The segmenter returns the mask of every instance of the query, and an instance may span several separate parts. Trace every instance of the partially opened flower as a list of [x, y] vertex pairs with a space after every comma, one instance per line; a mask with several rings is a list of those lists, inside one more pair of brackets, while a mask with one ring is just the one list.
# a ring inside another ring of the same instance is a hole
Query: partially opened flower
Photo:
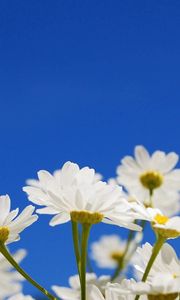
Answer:
[[175, 216], [170, 218], [165, 215], [158, 209], [148, 207], [148, 208], [143, 205], [142, 203], [132, 202], [131, 205], [132, 208], [137, 215], [136, 218], [139, 219], [150, 221], [154, 230], [154, 231], [166, 239], [171, 239], [176, 238], [180, 236], [180, 218], [179, 216]]
[[87, 167], [80, 169], [78, 165], [67, 161], [55, 177], [46, 171], [38, 171], [39, 185], [23, 187], [23, 189], [28, 195], [29, 200], [36, 204], [44, 207], [39, 209], [36, 212], [43, 214], [55, 214], [50, 223], [50, 225], [54, 226], [59, 224], [68, 222], [71, 219], [76, 222], [94, 224], [102, 221], [106, 223], [115, 224], [120, 226], [137, 230], [141, 228], [132, 222], [134, 222], [134, 217], [131, 211], [131, 207], [127, 200], [122, 197], [121, 187], [109, 185], [101, 181], [97, 181], [94, 170]]
[[[64, 300], [80, 300], [81, 298], [80, 282], [79, 277], [78, 275], [74, 275], [69, 278], [69, 284], [70, 288], [57, 286], [56, 285], [52, 286], [53, 291], [57, 294], [58, 297]], [[105, 291], [105, 287], [110, 278], [109, 276], [100, 276], [98, 279], [97, 276], [93, 273], [88, 273], [86, 274], [87, 290], [89, 285], [90, 286], [95, 285], [98, 289], [99, 290], [104, 293]], [[98, 292], [97, 292], [98, 294], [100, 293]]]
[[17, 293], [19, 294], [16, 294], [12, 296], [9, 298], [7, 299], [10, 300], [35, 300], [32, 296], [28, 295], [25, 295], [21, 293]]
[[0, 243], [7, 244], [11, 243], [20, 239], [19, 235], [25, 228], [29, 226], [36, 221], [38, 217], [37, 215], [33, 215], [34, 209], [33, 205], [27, 206], [18, 216], [19, 210], [19, 209], [14, 210], [10, 211], [11, 207], [11, 203], [10, 199], [8, 195], [4, 195], [6, 196], [0, 196]]
[[178, 155], [173, 152], [166, 154], [162, 151], [158, 151], [154, 152], [151, 156], [143, 146], [135, 146], [135, 158], [127, 156], [122, 159], [121, 164], [117, 169], [118, 177], [118, 182], [124, 186], [130, 194], [135, 196], [142, 202], [149, 206], [153, 206], [159, 208], [163, 206], [165, 207], [169, 205], [169, 202], [177, 203], [179, 208], [180, 175], [180, 169], [173, 170], [176, 165], [178, 161]]
[[174, 216], [176, 217], [169, 218], [166, 216], [164, 216], [161, 212], [158, 214], [154, 214], [153, 219], [153, 224], [152, 224], [155, 231], [160, 235], [167, 239], [174, 238], [176, 238], [180, 236], [180, 217], [178, 216]]
[[[18, 272], [13, 270], [13, 268], [5, 258], [0, 253], [0, 299], [5, 299], [5, 298], [21, 291], [23, 278]], [[19, 264], [25, 256], [26, 255], [26, 251], [22, 249], [20, 250], [18, 250], [14, 255], [13, 253], [13, 257]]]

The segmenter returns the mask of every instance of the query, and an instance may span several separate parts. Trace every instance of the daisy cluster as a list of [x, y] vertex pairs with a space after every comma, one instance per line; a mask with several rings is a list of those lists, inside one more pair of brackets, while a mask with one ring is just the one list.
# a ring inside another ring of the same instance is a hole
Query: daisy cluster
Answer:
[[[172, 300], [180, 299], [180, 261], [173, 247], [168, 242], [172, 239], [180, 238], [180, 169], [176, 168], [179, 159], [177, 154], [173, 152], [167, 154], [161, 151], [155, 151], [151, 156], [143, 146], [135, 146], [134, 156], [125, 156], [118, 167], [116, 177], [103, 182], [102, 176], [89, 167], [80, 168], [76, 163], [66, 162], [61, 169], [57, 170], [52, 174], [42, 169], [37, 173], [38, 179], [27, 179], [27, 184], [23, 189], [29, 199], [35, 206], [29, 205], [19, 214], [19, 209], [11, 210], [11, 201], [8, 195], [0, 196], [0, 300], [33, 300], [32, 296], [23, 294], [23, 280], [27, 280], [47, 298], [51, 300], [59, 299], [66, 300]], [[38, 215], [47, 214], [52, 215], [49, 226], [59, 226], [64, 223], [71, 222], [72, 226], [72, 236], [74, 247], [73, 254], [77, 264], [77, 274], [69, 277], [69, 287], [64, 287], [59, 284], [52, 285], [50, 292], [28, 275], [28, 273], [19, 265], [26, 254], [25, 250], [21, 249], [12, 255], [8, 248], [10, 244], [20, 239], [20, 235], [23, 230], [38, 220]], [[119, 227], [119, 234], [103, 235], [88, 248], [88, 242], [92, 226], [102, 222], [108, 225], [115, 225]], [[110, 269], [108, 275], [97, 276], [92, 268], [91, 261], [97, 267], [105, 270]], [[154, 233], [154, 245], [149, 244], [146, 229], [147, 225]], [[121, 239], [121, 228], [125, 228], [127, 232], [127, 239]]]

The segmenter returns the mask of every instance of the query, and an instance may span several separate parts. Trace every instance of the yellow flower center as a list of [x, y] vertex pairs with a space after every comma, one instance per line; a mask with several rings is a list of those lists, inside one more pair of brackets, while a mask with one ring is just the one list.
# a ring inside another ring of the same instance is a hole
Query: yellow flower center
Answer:
[[10, 232], [8, 227], [0, 227], [0, 243], [4, 243], [3, 244], [7, 241], [9, 236], [9, 232]]
[[165, 225], [169, 219], [168, 217], [163, 215], [157, 214], [154, 218], [155, 222], [162, 225]]
[[119, 262], [121, 259], [123, 255], [123, 252], [119, 251], [111, 253], [111, 258], [116, 261]]
[[146, 172], [140, 175], [140, 180], [143, 186], [152, 192], [154, 189], [158, 188], [162, 185], [163, 181], [163, 177], [159, 172], [155, 171], [149, 171], [147, 172]]
[[171, 293], [173, 294], [168, 294], [154, 295], [148, 295], [148, 300], [174, 300], [178, 297], [178, 293]]
[[97, 212], [91, 213], [93, 212], [83, 211], [73, 211], [69, 214], [71, 214], [71, 220], [75, 222], [78, 222], [84, 224], [84, 223], [89, 224], [96, 224], [102, 221], [103, 217], [104, 217], [103, 214], [101, 214]]

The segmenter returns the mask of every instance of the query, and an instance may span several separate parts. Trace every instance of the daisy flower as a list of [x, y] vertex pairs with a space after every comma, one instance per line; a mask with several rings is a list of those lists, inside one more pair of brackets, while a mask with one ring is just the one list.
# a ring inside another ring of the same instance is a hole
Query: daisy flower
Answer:
[[29, 226], [33, 223], [38, 219], [38, 216], [33, 214], [35, 208], [32, 206], [27, 206], [18, 216], [19, 210], [19, 209], [14, 210], [10, 211], [11, 207], [11, 201], [8, 195], [4, 195], [6, 196], [0, 196], [0, 243], [7, 244], [11, 243], [20, 239], [19, 235], [25, 228]]
[[124, 186], [131, 196], [133, 195], [142, 202], [149, 206], [159, 207], [161, 202], [169, 204], [172, 200], [174, 203], [179, 201], [180, 181], [180, 169], [174, 169], [177, 163], [179, 158], [177, 154], [173, 152], [166, 154], [161, 151], [155, 151], [151, 156], [146, 149], [142, 146], [135, 146], [135, 158], [127, 156], [122, 159], [121, 164], [117, 169], [118, 179], [117, 177], [118, 182]]
[[[79, 300], [81, 299], [81, 295], [80, 284], [79, 275], [74, 275], [69, 278], [69, 288], [65, 287], [55, 286], [57, 285], [52, 286], [53, 291], [55, 292], [57, 296], [63, 300]], [[87, 273], [86, 276], [87, 288], [88, 290], [88, 286], [92, 286], [92, 285], [97, 287], [99, 291], [101, 291], [103, 294], [105, 291], [105, 287], [110, 278], [109, 276], [100, 276], [98, 279], [97, 276], [93, 273]]]
[[91, 248], [92, 252], [91, 257], [96, 261], [97, 265], [101, 268], [108, 268], [113, 269], [117, 266], [118, 262], [122, 257], [126, 247], [126, 241], [121, 239], [119, 236], [115, 235], [108, 235], [110, 236], [104, 235], [106, 236], [102, 236], [100, 240], [96, 242], [92, 243]]
[[138, 219], [150, 221], [155, 232], [166, 239], [170, 239], [176, 238], [180, 236], [180, 218], [179, 216], [175, 216], [170, 218], [163, 214], [159, 209], [151, 208], [150, 207], [146, 208], [142, 203], [138, 202], [132, 202], [131, 205], [132, 209], [137, 213], [136, 217]]
[[[4, 298], [19, 292], [21, 291], [22, 287], [21, 281], [23, 280], [23, 277], [17, 272], [13, 270], [13, 268], [5, 258], [0, 253], [0, 299], [4, 299]], [[26, 251], [22, 249], [20, 250], [19, 250], [14, 254], [12, 255], [15, 260], [19, 263], [21, 262], [26, 255]]]
[[53, 226], [67, 222], [71, 220], [81, 223], [95, 224], [101, 222], [118, 225], [124, 227], [136, 230], [141, 228], [133, 223], [134, 219], [129, 203], [122, 196], [120, 187], [108, 185], [108, 184], [97, 179], [94, 170], [87, 167], [80, 169], [78, 165], [67, 161], [58, 173], [58, 176], [52, 175], [46, 171], [38, 171], [39, 184], [35, 186], [27, 186], [22, 189], [28, 194], [29, 200], [38, 205], [43, 206], [43, 208], [38, 209], [37, 212], [41, 214], [53, 214], [55, 215], [50, 222], [50, 225]]
[[[102, 236], [100, 240], [96, 242], [92, 243], [91, 248], [92, 252], [91, 257], [96, 261], [97, 265], [101, 268], [105, 268], [114, 269], [122, 258], [126, 249], [127, 243], [126, 241], [121, 239], [118, 235], [104, 235], [106, 236]], [[125, 256], [124, 260], [127, 261], [130, 259], [137, 247], [137, 246], [142, 238], [142, 234], [138, 233], [136, 238], [131, 241], [129, 246], [128, 251]]]

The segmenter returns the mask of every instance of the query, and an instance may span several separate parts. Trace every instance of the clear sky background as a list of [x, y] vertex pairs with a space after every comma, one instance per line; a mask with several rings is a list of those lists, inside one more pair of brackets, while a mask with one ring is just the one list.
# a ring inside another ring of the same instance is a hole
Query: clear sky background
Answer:
[[[65, 161], [70, 160], [78, 163], [82, 166], [92, 166], [106, 178], [114, 176], [116, 167], [122, 157], [127, 154], [132, 154], [135, 144], [143, 144], [151, 151], [158, 149], [180, 153], [180, 136], [179, 132], [180, 114], [180, 1], [156, 0], [146, 1], [120, 0], [90, 0], [36, 0], [27, 1], [0, 0], [0, 136], [1, 140], [0, 151], [0, 194], [10, 193], [14, 207], [25, 207], [28, 203], [26, 195], [21, 191], [26, 179], [36, 177], [36, 172], [40, 169], [54, 170], [60, 167]], [[25, 247], [29, 253], [23, 265], [39, 282], [48, 287], [54, 284], [67, 284], [67, 278], [76, 272], [72, 248], [70, 223], [52, 228], [48, 225], [49, 217], [41, 216], [38, 222], [23, 232], [21, 241], [11, 246], [11, 250]], [[98, 239], [102, 233], [119, 233], [125, 235], [125, 230], [105, 225], [98, 225], [93, 232], [92, 240]], [[24, 291], [37, 296], [36, 290], [26, 283]], [[147, 232], [152, 242], [154, 236]], [[178, 247], [177, 240], [172, 243]]]

